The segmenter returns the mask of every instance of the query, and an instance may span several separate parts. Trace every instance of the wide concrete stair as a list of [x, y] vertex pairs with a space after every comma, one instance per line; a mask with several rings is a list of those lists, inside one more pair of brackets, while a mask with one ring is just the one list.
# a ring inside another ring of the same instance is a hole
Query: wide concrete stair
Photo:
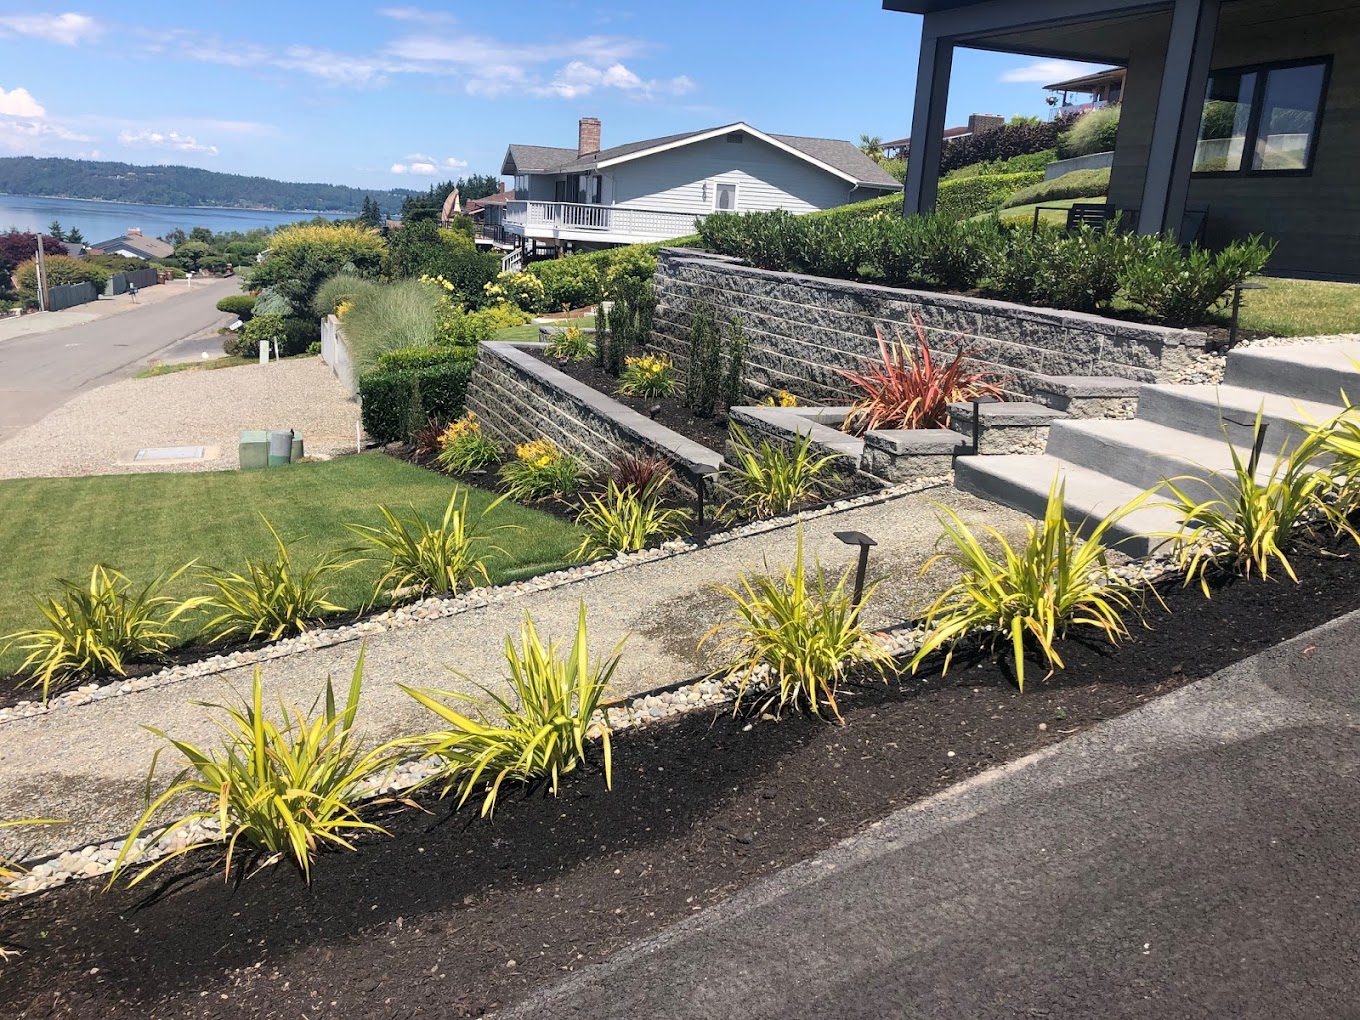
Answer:
[[[1302, 435], [1300, 427], [1328, 420], [1344, 408], [1342, 390], [1360, 400], [1360, 343], [1349, 342], [1255, 349], [1229, 353], [1223, 385], [1145, 385], [1139, 389], [1137, 417], [1130, 419], [1069, 419], [1052, 422], [1044, 455], [960, 457], [955, 464], [956, 487], [1040, 517], [1055, 480], [1064, 484], [1069, 521], [1084, 529], [1168, 479], [1197, 501], [1231, 489], [1234, 448], [1242, 459], [1249, 458], [1257, 416], [1267, 428], [1257, 479], [1267, 476], [1282, 452], [1292, 449]], [[1111, 540], [1131, 555], [1143, 555], [1162, 545], [1181, 523], [1177, 514], [1154, 497], [1122, 519], [1112, 530]]]

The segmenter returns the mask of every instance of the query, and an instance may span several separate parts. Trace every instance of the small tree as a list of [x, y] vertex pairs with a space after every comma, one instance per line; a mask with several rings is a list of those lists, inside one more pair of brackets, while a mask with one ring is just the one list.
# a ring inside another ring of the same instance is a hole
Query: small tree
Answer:
[[209, 244], [200, 240], [189, 240], [179, 245], [174, 252], [174, 256], [186, 270], [196, 272], [200, 269], [202, 260], [213, 255], [213, 250]]
[[57, 241], [62, 241], [66, 240], [63, 228], [59, 220], [55, 219], [49, 224], [49, 235]]
[[84, 238], [82, 232], [77, 228], [74, 227], [66, 232], [65, 240], [70, 243], [77, 244], [84, 244]]

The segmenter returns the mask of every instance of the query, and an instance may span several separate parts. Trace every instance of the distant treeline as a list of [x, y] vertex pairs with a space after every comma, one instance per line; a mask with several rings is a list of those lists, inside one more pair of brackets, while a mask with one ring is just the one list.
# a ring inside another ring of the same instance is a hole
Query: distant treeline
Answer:
[[216, 172], [192, 167], [171, 165], [139, 166], [118, 162], [77, 160], [65, 158], [0, 157], [0, 193], [172, 206], [198, 206], [359, 213], [368, 197], [388, 215], [395, 214], [406, 198], [417, 193], [407, 189], [373, 190], [318, 183], [298, 183]]

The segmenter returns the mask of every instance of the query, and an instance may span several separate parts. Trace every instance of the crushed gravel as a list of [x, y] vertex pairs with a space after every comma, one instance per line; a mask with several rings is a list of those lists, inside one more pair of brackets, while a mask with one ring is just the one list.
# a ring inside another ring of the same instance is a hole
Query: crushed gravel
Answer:
[[[354, 449], [358, 407], [319, 357], [206, 371], [186, 371], [150, 378], [121, 380], [77, 395], [62, 407], [0, 445], [0, 478], [59, 476], [141, 472], [226, 470], [238, 468], [238, 432], [247, 429], [295, 429], [303, 435], [308, 455], [324, 457]], [[133, 459], [140, 448], [204, 445], [206, 457], [196, 461], [137, 463]]]
[[[1223, 381], [1226, 364], [1226, 354], [1205, 351], [1196, 356], [1194, 364], [1168, 381], [1179, 384], [1205, 384], [1218, 385]], [[1244, 340], [1235, 346], [1233, 350], [1243, 350], [1255, 348], [1296, 346], [1310, 344], [1327, 344], [1360, 341], [1360, 333], [1302, 337], [1268, 337]]]

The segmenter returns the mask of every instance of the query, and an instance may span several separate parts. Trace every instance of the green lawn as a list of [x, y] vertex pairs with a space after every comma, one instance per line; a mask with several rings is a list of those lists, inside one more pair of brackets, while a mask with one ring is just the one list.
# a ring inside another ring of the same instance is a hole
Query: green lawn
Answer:
[[[1093, 204], [1103, 204], [1107, 200], [1103, 197], [1085, 198], [1058, 199], [1008, 208], [1000, 210], [999, 215], [1003, 221], [1018, 221], [1029, 225], [1033, 220], [1035, 207], [1043, 207], [1040, 217], [1042, 222], [1062, 227], [1066, 222], [1066, 210], [1076, 203]], [[986, 212], [983, 217], [992, 215]]]
[[[540, 334], [541, 324], [531, 323], [505, 328], [496, 332], [496, 339], [503, 341], [538, 341]], [[563, 325], [573, 324], [583, 328], [594, 328], [595, 320], [592, 315], [563, 321]]]
[[1360, 332], [1360, 284], [1350, 284], [1286, 278], [1263, 277], [1255, 281], [1264, 285], [1266, 289], [1244, 292], [1240, 321], [1244, 327], [1286, 336], [1309, 336]]
[[[455, 485], [439, 475], [375, 452], [324, 462], [250, 472], [175, 473], [0, 481], [0, 549], [0, 635], [38, 622], [28, 593], [45, 589], [57, 577], [83, 578], [95, 562], [106, 562], [140, 581], [194, 559], [234, 569], [249, 556], [272, 556], [272, 540], [256, 512], [265, 513], [297, 552], [306, 556], [325, 549], [349, 546], [357, 540], [343, 527], [346, 523], [379, 524], [378, 504], [385, 504], [403, 516], [411, 506], [431, 519], [440, 515]], [[491, 555], [488, 566], [493, 582], [518, 579], [566, 564], [581, 538], [576, 529], [560, 519], [507, 502], [492, 515], [492, 523], [519, 525], [523, 530], [502, 533], [498, 543], [511, 552]], [[367, 564], [339, 577], [333, 598], [347, 607], [359, 607], [367, 598], [380, 567]], [[494, 496], [472, 488], [468, 504], [476, 511]], [[15, 670], [21, 658], [12, 652], [0, 659], [0, 673]], [[177, 585], [181, 594], [197, 586], [187, 576]]]
[[136, 373], [135, 378], [150, 378], [190, 371], [207, 371], [258, 363], [258, 358], [247, 358], [235, 356], [224, 356], [205, 360], [153, 365]]

